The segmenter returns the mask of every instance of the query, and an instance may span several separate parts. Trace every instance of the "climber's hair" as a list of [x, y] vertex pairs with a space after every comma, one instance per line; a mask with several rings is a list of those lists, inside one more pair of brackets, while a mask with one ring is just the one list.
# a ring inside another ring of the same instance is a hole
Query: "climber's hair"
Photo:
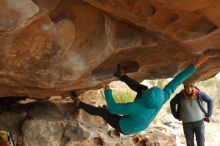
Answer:
[[[188, 85], [184, 85], [184, 98], [186, 99], [193, 100], [198, 98], [196, 90], [196, 86], [194, 84], [190, 84]], [[189, 87], [193, 88], [192, 89], [192, 96], [187, 96], [187, 92], [186, 94], [185, 89], [186, 88]]]

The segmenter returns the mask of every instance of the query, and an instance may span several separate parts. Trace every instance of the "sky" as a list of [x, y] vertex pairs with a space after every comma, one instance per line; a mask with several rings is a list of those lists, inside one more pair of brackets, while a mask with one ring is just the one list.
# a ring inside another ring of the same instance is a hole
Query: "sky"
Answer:
[[220, 78], [220, 71], [216, 76], [219, 80]]

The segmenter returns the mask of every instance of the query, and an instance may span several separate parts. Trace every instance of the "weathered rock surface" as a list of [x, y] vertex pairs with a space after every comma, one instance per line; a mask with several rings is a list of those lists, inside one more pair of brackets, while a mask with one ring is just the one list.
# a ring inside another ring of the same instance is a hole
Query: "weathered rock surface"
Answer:
[[[170, 0], [119, 0], [30, 0], [0, 0], [0, 7], [0, 97], [11, 96], [27, 96], [40, 99], [63, 93], [69, 90], [73, 90], [82, 91], [93, 88], [97, 88], [102, 80], [116, 80], [111, 76], [117, 65], [119, 63], [130, 71], [130, 76], [138, 80], [165, 78], [172, 77], [197, 59], [202, 52], [208, 49], [220, 50], [220, 2], [216, 0], [209, 1], [187, 0], [174, 1]], [[194, 82], [210, 78], [220, 71], [220, 57], [212, 58], [197, 71], [189, 80], [189, 82]]]
[[0, 106], [0, 128], [7, 131], [11, 132], [16, 145], [21, 146], [71, 146], [75, 145], [82, 146], [87, 146], [91, 145], [98, 146], [103, 146], [136, 145], [136, 146], [143, 145], [153, 146], [156, 145], [163, 145], [176, 146], [176, 139], [175, 135], [163, 128], [150, 128], [146, 131], [140, 134], [131, 136], [120, 135], [120, 134], [106, 124], [101, 118], [94, 116], [89, 115], [81, 110], [75, 120], [72, 119], [73, 111], [74, 107], [71, 102], [66, 101], [64, 102], [58, 101], [54, 101], [44, 100], [35, 102], [23, 104], [15, 104], [8, 107], [4, 107]]

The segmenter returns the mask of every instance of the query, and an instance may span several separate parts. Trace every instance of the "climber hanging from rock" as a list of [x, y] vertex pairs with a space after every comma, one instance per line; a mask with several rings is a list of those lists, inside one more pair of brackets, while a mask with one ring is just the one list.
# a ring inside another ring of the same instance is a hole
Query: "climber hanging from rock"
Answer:
[[73, 97], [74, 103], [78, 109], [82, 109], [88, 113], [92, 115], [97, 115], [101, 117], [111, 126], [117, 130], [121, 133], [127, 135], [136, 133], [145, 130], [149, 125], [155, 117], [160, 110], [163, 105], [169, 98], [178, 86], [182, 84], [182, 82], [192, 75], [197, 69], [202, 64], [208, 60], [212, 56], [207, 52], [200, 56], [198, 60], [192, 65], [191, 65], [183, 71], [181, 72], [161, 90], [159, 87], [153, 87], [149, 89], [147, 86], [142, 85], [135, 81], [131, 79], [124, 73], [119, 68], [114, 75], [122, 81], [126, 83], [130, 88], [137, 92], [137, 95], [134, 101], [130, 103], [116, 103], [112, 95], [112, 91], [109, 87], [107, 83], [103, 82], [102, 87], [105, 89], [104, 92], [108, 108], [109, 109], [99, 107], [95, 107], [91, 105], [87, 104], [83, 102], [78, 99], [75, 93]]

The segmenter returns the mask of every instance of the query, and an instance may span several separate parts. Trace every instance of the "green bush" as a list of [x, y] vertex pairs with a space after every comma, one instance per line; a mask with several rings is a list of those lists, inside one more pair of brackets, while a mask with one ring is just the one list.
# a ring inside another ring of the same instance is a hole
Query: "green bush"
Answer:
[[129, 90], [124, 90], [126, 91], [121, 90], [113, 89], [113, 96], [116, 102], [119, 103], [126, 103], [134, 101], [135, 95], [135, 93], [133, 91]]

